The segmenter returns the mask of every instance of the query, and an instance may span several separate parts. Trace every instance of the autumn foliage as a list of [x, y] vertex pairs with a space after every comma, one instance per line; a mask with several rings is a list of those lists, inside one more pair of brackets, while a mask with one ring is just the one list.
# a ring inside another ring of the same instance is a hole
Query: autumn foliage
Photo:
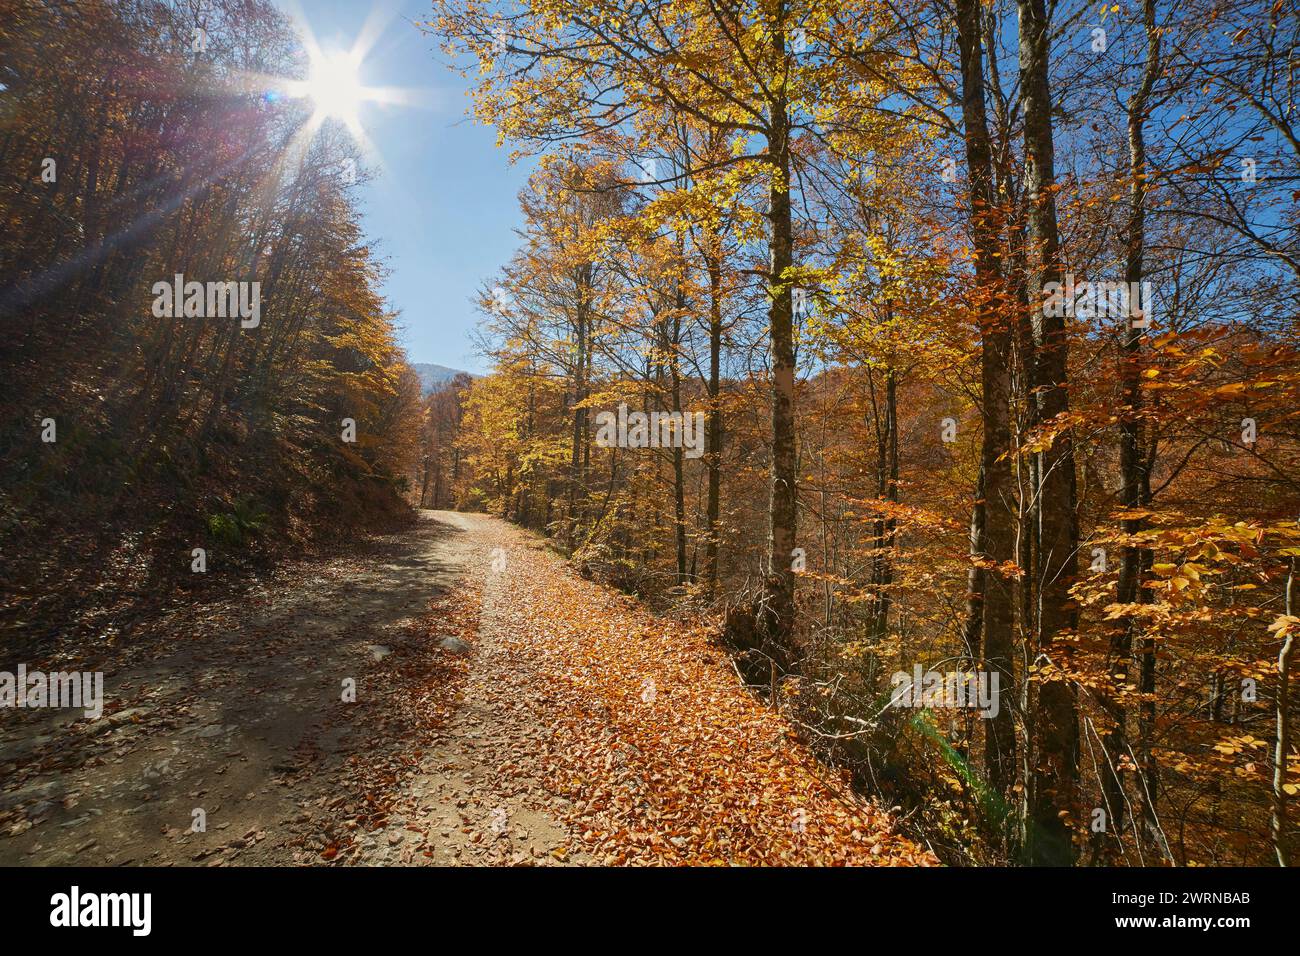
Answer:
[[[518, 252], [482, 289], [484, 343], [496, 366], [465, 392], [456, 505], [503, 515], [546, 535], [582, 569], [657, 604], [690, 610], [727, 642], [755, 691], [793, 718], [825, 761], [914, 810], [917, 827], [952, 861], [1123, 864], [1271, 864], [1296, 853], [1287, 803], [1300, 785], [1293, 684], [1284, 672], [1298, 616], [1291, 589], [1300, 536], [1296, 125], [1280, 97], [1285, 46], [1300, 24], [1286, 6], [1212, 0], [1171, 7], [1150, 2], [1103, 7], [1017, 2], [934, 4], [552, 0], [498, 7], [469, 0], [439, 0], [429, 27], [478, 84], [474, 113], [540, 166], [519, 199], [526, 224]], [[996, 670], [1004, 680], [999, 719], [944, 707], [913, 711], [890, 706], [890, 676], [915, 666]], [[703, 412], [709, 421], [706, 453], [596, 443], [596, 414], [623, 406], [648, 413]], [[1045, 307], [1065, 283], [1134, 283], [1132, 301], [1083, 296], [1064, 312]], [[796, 582], [792, 618], [782, 608], [787, 574]]]
[[[268, 92], [266, 77], [300, 75], [299, 45], [286, 19], [267, 3], [207, 3], [200, 50], [190, 4], [153, 2], [53, 4], [13, 0], [0, 17], [0, 199], [0, 308], [5, 346], [0, 364], [0, 445], [5, 463], [0, 492], [0, 575], [7, 585], [6, 622], [32, 641], [61, 631], [72, 606], [110, 614], [211, 578], [190, 573], [193, 548], [202, 548], [211, 576], [322, 536], [343, 534], [359, 522], [406, 514], [401, 492], [419, 439], [419, 386], [395, 341], [394, 318], [377, 292], [381, 268], [362, 236], [351, 190], [359, 160], [347, 139], [329, 128], [308, 131], [309, 106]], [[260, 325], [244, 328], [241, 319], [156, 315], [152, 287], [179, 274], [192, 281], [260, 282]], [[94, 635], [99, 617], [88, 613], [75, 625]], [[344, 418], [355, 421], [356, 442], [343, 441]]]

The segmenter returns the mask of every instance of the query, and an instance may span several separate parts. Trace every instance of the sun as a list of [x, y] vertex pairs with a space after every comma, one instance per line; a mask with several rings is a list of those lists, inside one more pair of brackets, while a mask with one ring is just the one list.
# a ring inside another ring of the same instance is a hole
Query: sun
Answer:
[[301, 101], [310, 107], [294, 140], [295, 147], [304, 147], [315, 139], [328, 119], [344, 129], [366, 158], [378, 160], [378, 154], [364, 127], [363, 118], [371, 105], [381, 108], [421, 105], [425, 98], [421, 91], [401, 87], [365, 85], [362, 80], [369, 54], [383, 31], [389, 15], [376, 6], [350, 45], [340, 42], [322, 46], [295, 0], [283, 0], [295, 21], [306, 63], [305, 78], [292, 78], [254, 73], [246, 74], [246, 81], [250, 89], [257, 90], [268, 103], [282, 97]]
[[312, 100], [318, 118], [332, 117], [351, 127], [357, 126], [360, 106], [368, 97], [368, 92], [361, 82], [359, 75], [360, 58], [351, 52], [321, 52], [312, 54], [309, 77], [304, 85], [304, 93]]

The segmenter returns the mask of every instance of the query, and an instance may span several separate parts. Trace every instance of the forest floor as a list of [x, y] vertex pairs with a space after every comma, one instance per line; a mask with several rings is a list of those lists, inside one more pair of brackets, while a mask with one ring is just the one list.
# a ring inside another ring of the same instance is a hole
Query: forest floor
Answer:
[[[658, 618], [627, 596], [580, 578], [540, 539], [483, 515], [424, 511], [411, 531], [362, 541], [346, 554], [285, 564], [251, 589], [155, 622], [104, 670], [104, 712], [98, 720], [69, 709], [0, 710], [0, 865], [293, 865], [871, 864], [933, 865], [934, 856], [899, 834], [889, 812], [852, 794], [797, 741], [789, 724], [742, 687], [725, 653], [710, 641], [705, 624]], [[28, 670], [75, 668], [66, 654], [56, 661], [28, 662]]]

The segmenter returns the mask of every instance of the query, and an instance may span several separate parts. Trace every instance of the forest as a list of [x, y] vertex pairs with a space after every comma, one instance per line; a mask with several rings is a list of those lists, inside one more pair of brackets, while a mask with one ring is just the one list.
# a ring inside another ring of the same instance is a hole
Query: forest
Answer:
[[[219, 632], [329, 685], [328, 721], [370, 721], [352, 737], [263, 758], [305, 795], [307, 770], [337, 759], [356, 786], [237, 820], [219, 850], [188, 826], [198, 783], [148, 784], [147, 804], [163, 800], [161, 859], [259, 853], [286, 834], [268, 862], [447, 863], [479, 863], [890, 863], [959, 866], [1291, 866], [1299, 853], [1300, 591], [1300, 6], [1292, 0], [433, 0], [411, 29], [471, 88], [470, 115], [527, 174], [512, 255], [481, 277], [475, 345], [489, 370], [422, 383], [402, 344], [402, 323], [357, 195], [373, 172], [349, 131], [273, 78], [301, 76], [304, 52], [286, 16], [268, 0], [0, 0], [0, 583], [0, 662], [108, 670], [106, 720], [168, 734], [171, 685], [135, 668], [147, 655], [194, 647], [180, 668], [216, 667]], [[0, 747], [0, 859], [54, 852], [35, 843], [138, 743], [76, 755], [42, 724], [9, 723]], [[436, 765], [465, 720], [484, 720], [508, 741], [469, 786]], [[390, 676], [342, 718], [355, 668]], [[431, 779], [432, 811], [395, 782]], [[528, 846], [507, 846], [513, 821], [528, 819]], [[468, 694], [497, 716], [457, 710]]]
[[[821, 758], [906, 807], [947, 860], [1113, 865], [1285, 864], [1296, 850], [1286, 819], [1300, 764], [1288, 717], [1295, 714], [1292, 586], [1300, 543], [1297, 329], [1300, 162], [1295, 90], [1300, 23], [1295, 4], [1222, 2], [1094, 4], [1011, 2], [522, 3], [510, 8], [453, 0], [427, 27], [474, 64], [476, 113], [512, 149], [541, 158], [519, 202], [526, 223], [517, 252], [482, 288], [483, 344], [495, 362], [491, 375], [437, 392], [426, 445], [439, 506], [486, 510], [549, 536], [580, 569], [676, 614], [713, 616], [750, 682], [798, 723]], [[706, 415], [706, 449], [600, 447], [592, 417], [619, 407]], [[999, 678], [1001, 709], [891, 707], [891, 674], [937, 671]]]
[[[395, 322], [376, 288], [383, 266], [369, 250], [348, 187], [365, 173], [353, 143], [312, 118], [307, 104], [252, 85], [247, 77], [289, 74], [298, 41], [283, 18], [265, 3], [205, 4], [201, 21], [188, 3], [49, 3], [6, 0], [0, 20], [0, 160], [8, 171], [0, 197], [0, 305], [6, 344], [0, 378], [0, 452], [5, 460], [0, 578], [25, 601], [6, 604], [6, 623], [35, 643], [66, 627], [95, 634], [104, 618], [156, 592], [180, 570], [188, 586], [192, 550], [219, 541], [230, 561], [243, 563], [362, 522], [402, 516], [402, 478], [415, 458], [421, 391], [396, 341]], [[198, 304], [213, 303], [212, 283], [239, 283], [210, 321], [194, 321], [188, 293], [194, 281], [204, 284]], [[345, 417], [359, 425], [358, 441], [340, 441]], [[51, 573], [66, 580], [65, 590], [41, 586]], [[275, 322], [250, 318], [252, 305]]]

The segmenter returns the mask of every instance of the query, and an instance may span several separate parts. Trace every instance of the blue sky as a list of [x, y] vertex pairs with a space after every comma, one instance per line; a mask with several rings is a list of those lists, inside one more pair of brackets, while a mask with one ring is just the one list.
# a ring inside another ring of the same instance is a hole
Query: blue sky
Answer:
[[493, 131], [466, 118], [468, 83], [448, 68], [434, 38], [418, 31], [410, 22], [432, 17], [432, 0], [276, 0], [294, 18], [300, 9], [322, 49], [350, 49], [371, 16], [383, 25], [359, 72], [364, 85], [398, 87], [419, 90], [419, 105], [364, 104], [359, 119], [378, 156], [373, 180], [359, 187], [367, 231], [391, 271], [384, 290], [392, 306], [402, 312], [403, 341], [411, 361], [436, 363], [473, 372], [487, 371], [484, 359], [476, 354], [470, 337], [478, 316], [471, 301], [479, 287], [507, 261], [518, 240], [514, 232], [521, 220], [516, 197], [526, 178], [528, 166], [508, 164], [508, 147], [497, 148]]

